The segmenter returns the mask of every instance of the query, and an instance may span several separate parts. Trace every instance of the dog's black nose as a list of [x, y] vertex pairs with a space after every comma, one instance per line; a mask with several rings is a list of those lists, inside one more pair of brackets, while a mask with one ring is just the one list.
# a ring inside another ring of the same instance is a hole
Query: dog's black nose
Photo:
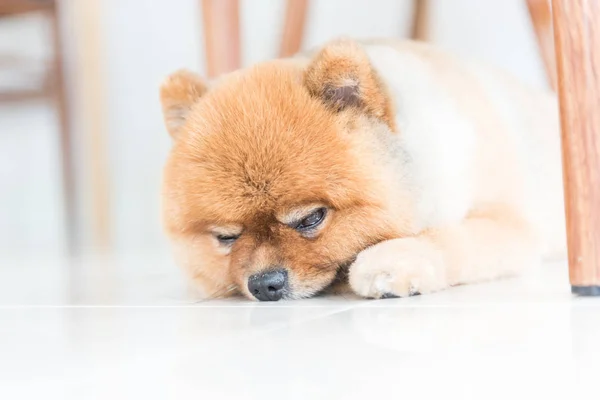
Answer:
[[277, 301], [281, 299], [287, 286], [288, 277], [286, 269], [277, 269], [261, 272], [250, 276], [248, 280], [248, 289], [252, 295], [261, 301]]

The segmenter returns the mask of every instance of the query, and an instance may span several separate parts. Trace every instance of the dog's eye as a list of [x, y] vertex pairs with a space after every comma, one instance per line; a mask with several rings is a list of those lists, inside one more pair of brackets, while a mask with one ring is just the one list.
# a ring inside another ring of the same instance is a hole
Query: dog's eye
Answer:
[[322, 223], [326, 214], [326, 208], [319, 208], [303, 219], [294, 227], [296, 230], [303, 231], [307, 231], [315, 228]]
[[241, 235], [226, 235], [219, 234], [215, 235], [215, 236], [217, 240], [218, 240], [220, 244], [229, 246], [233, 244], [239, 237]]

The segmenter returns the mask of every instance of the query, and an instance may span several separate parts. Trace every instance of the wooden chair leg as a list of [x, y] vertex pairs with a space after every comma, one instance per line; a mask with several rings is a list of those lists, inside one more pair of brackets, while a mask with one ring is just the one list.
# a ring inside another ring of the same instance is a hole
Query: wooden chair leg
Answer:
[[550, 85], [555, 91], [557, 87], [556, 66], [556, 60], [554, 48], [554, 42], [552, 24], [552, 12], [550, 2], [552, 0], [527, 0], [527, 5], [537, 39], [540, 52], [546, 71], [547, 77]]
[[206, 57], [207, 63], [207, 73], [209, 77], [214, 77], [234, 70], [240, 68], [240, 39], [239, 16], [239, 0], [202, 0], [203, 18]]
[[560, 102], [564, 177], [570, 277], [573, 292], [580, 295], [600, 295], [600, 0], [553, 0], [555, 42], [557, 58], [558, 84]]
[[288, 0], [287, 5], [283, 31], [280, 52], [280, 57], [288, 57], [294, 55], [300, 50], [302, 42], [307, 14], [308, 0]]
[[63, 185], [63, 196], [67, 246], [67, 251], [72, 255], [75, 251], [77, 246], [76, 241], [78, 224], [77, 219], [75, 180], [75, 175], [73, 158], [72, 137], [71, 121], [69, 113], [69, 107], [65, 88], [64, 69], [64, 55], [60, 29], [58, 9], [54, 8], [48, 15], [51, 25], [51, 32], [54, 52], [53, 77], [52, 89], [57, 110], [60, 141], [61, 161], [61, 165]]
[[413, 40], [426, 41], [429, 39], [429, 22], [430, 4], [429, 0], [413, 0], [413, 15], [411, 31], [411, 37]]

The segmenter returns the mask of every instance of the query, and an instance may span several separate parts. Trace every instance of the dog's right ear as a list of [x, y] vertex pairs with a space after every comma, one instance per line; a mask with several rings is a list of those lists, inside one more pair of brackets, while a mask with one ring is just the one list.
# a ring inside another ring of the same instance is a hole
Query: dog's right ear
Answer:
[[174, 138], [176, 138], [181, 128], [185, 123], [186, 119], [191, 108], [207, 91], [207, 87], [203, 80], [196, 74], [186, 70], [179, 70], [169, 76], [161, 86], [160, 91], [160, 99], [163, 111], [163, 115], [168, 132]]

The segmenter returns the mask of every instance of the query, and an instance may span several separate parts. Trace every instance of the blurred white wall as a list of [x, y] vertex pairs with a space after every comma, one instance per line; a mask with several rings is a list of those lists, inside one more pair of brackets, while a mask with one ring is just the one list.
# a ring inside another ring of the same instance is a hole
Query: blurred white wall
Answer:
[[[161, 168], [171, 143], [163, 127], [157, 95], [158, 86], [167, 74], [178, 68], [185, 67], [200, 71], [204, 70], [203, 44], [199, 0], [104, 0], [103, 33], [106, 57], [105, 62], [111, 188], [112, 218], [114, 243], [119, 250], [132, 251], [163, 249], [165, 243], [160, 229], [159, 198]], [[432, 42], [466, 57], [478, 58], [505, 68], [533, 85], [545, 85], [545, 77], [524, 0], [433, 0]], [[408, 32], [412, 0], [312, 0], [304, 46], [313, 46], [338, 35], [362, 37], [405, 37]], [[242, 0], [243, 61], [248, 64], [276, 56], [285, 2], [281, 0]]]

